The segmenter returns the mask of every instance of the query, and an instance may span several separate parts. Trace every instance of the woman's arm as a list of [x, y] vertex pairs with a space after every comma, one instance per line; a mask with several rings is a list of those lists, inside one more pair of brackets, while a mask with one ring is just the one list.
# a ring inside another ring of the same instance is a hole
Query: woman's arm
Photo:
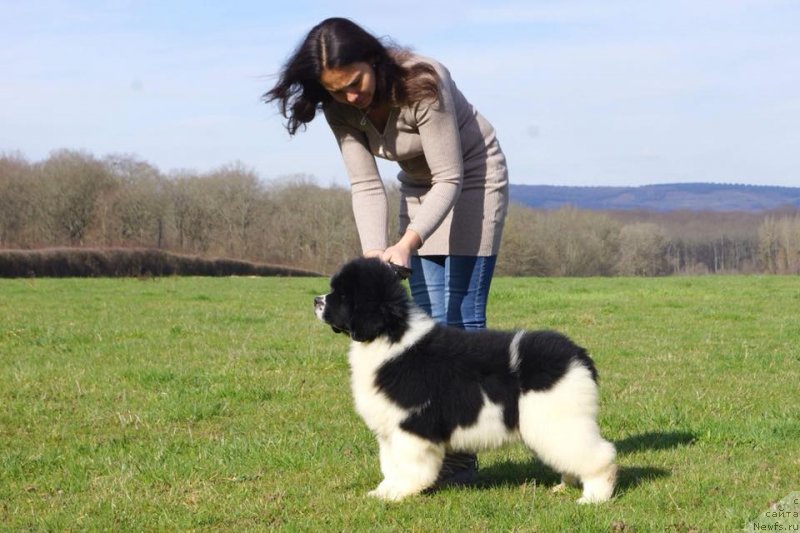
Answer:
[[385, 190], [374, 157], [369, 150], [366, 135], [361, 131], [347, 124], [332, 112], [325, 110], [325, 115], [339, 146], [351, 185], [352, 207], [364, 255], [380, 256], [387, 247], [388, 219], [388, 204]]
[[439, 98], [436, 102], [424, 101], [416, 104], [413, 110], [416, 120], [425, 159], [432, 176], [431, 186], [414, 218], [408, 226], [408, 230], [412, 231], [424, 242], [441, 223], [456, 203], [463, 183], [464, 166], [458, 120], [452, 88], [452, 82], [446, 69], [437, 64], [437, 71], [439, 75]]

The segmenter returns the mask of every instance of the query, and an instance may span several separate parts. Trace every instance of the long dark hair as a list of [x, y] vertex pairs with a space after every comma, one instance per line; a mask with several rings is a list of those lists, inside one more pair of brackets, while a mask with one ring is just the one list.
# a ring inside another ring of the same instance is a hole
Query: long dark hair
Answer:
[[287, 119], [286, 128], [292, 136], [298, 129], [314, 119], [320, 107], [333, 99], [319, 81], [323, 69], [341, 67], [358, 62], [367, 62], [373, 67], [376, 77], [376, 87], [372, 105], [387, 102], [394, 104], [413, 103], [428, 98], [438, 100], [438, 75], [431, 65], [419, 62], [411, 65], [404, 65], [411, 55], [408, 50], [385, 44], [348, 18], [330, 18], [323, 21], [310, 30], [308, 34], [284, 65], [280, 73], [278, 83], [261, 97], [267, 103], [276, 101], [283, 116]]

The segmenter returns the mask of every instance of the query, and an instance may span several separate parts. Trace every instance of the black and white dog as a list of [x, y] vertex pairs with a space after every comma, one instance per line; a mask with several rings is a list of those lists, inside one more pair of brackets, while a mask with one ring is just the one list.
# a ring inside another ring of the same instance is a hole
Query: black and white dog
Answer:
[[538, 457], [562, 475], [562, 485], [582, 483], [584, 491], [578, 503], [602, 502], [611, 498], [616, 480], [615, 447], [601, 437], [596, 419], [598, 408], [597, 371], [586, 351], [561, 334], [547, 331], [519, 332], [478, 331], [468, 332], [439, 325], [412, 303], [393, 268], [378, 259], [359, 258], [348, 263], [331, 279], [331, 293], [314, 298], [316, 315], [338, 332], [348, 333], [352, 340], [349, 355], [352, 391], [357, 411], [378, 439], [383, 480], [369, 495], [386, 500], [398, 500], [431, 487], [437, 478], [446, 451], [477, 451], [521, 439]]

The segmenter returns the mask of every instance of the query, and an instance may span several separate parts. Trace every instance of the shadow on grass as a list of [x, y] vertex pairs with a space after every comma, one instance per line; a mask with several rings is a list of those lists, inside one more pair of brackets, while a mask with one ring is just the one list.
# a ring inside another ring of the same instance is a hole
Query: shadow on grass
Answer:
[[623, 455], [647, 450], [656, 451], [670, 449], [693, 444], [696, 440], [696, 436], [688, 432], [670, 432], [666, 433], [658, 432], [650, 432], [631, 436], [615, 443], [616, 448], [619, 455]]
[[554, 486], [560, 482], [560, 475], [538, 460], [533, 458], [524, 462], [504, 462], [485, 467], [481, 466], [478, 471], [478, 478], [475, 486], [479, 488], [489, 488], [513, 486], [518, 486], [535, 480], [537, 484], [542, 484], [548, 486]]
[[[533, 457], [527, 462], [506, 462], [480, 468], [476, 487], [485, 488], [522, 485], [533, 480], [545, 486], [556, 486], [560, 481], [560, 475]], [[696, 439], [694, 434], [686, 432], [648, 432], [617, 441], [615, 445], [619, 456], [647, 450], [665, 450], [693, 444]], [[616, 493], [621, 495], [646, 482], [670, 476], [671, 472], [664, 468], [633, 466], [624, 466], [619, 469]]]
[[[537, 484], [547, 487], [555, 487], [560, 481], [560, 475], [540, 462], [533, 460], [523, 463], [515, 462], [499, 463], [479, 470], [478, 479], [475, 486], [482, 489], [519, 486], [529, 483], [534, 479]], [[616, 494], [619, 496], [644, 483], [670, 476], [671, 472], [663, 468], [630, 466], [619, 467]]]
[[616, 496], [620, 496], [635, 488], [643, 483], [652, 481], [657, 479], [671, 476], [671, 471], [661, 468], [649, 467], [625, 466], [627, 467], [620, 467], [618, 472], [617, 485], [615, 491]]
[[[691, 445], [696, 441], [696, 437], [693, 433], [682, 431], [674, 432], [649, 432], [631, 436], [614, 443], [619, 456], [644, 451], [661, 451]], [[671, 471], [662, 468], [648, 467], [627, 466], [619, 469], [616, 495], [621, 495], [645, 482], [671, 475]]]

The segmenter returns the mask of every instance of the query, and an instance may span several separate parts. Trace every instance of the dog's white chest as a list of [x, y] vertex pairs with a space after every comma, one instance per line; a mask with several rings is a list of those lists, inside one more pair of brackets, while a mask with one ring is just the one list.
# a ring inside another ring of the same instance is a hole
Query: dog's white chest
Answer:
[[376, 378], [378, 370], [385, 359], [380, 356], [380, 346], [367, 345], [354, 343], [349, 353], [351, 372], [351, 385], [356, 410], [370, 429], [377, 434], [386, 435], [394, 429], [407, 417], [408, 413], [386, 397], [376, 386]]

